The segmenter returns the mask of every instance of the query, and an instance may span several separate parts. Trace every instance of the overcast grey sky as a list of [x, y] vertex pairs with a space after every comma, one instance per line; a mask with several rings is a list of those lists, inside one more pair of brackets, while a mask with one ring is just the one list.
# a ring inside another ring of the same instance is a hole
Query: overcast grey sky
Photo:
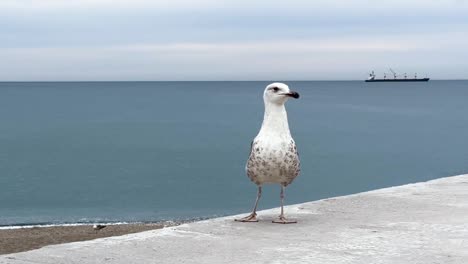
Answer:
[[0, 81], [65, 80], [303, 80], [364, 79], [372, 68], [379, 74], [391, 67], [400, 72], [419, 73], [437, 79], [468, 79], [468, 2], [461, 0], [399, 0], [389, 1], [331, 0], [249, 1], [245, 0], [213, 1], [193, 1], [183, 0], [161, 1], [139, 0], [1, 0], [0, 5]]

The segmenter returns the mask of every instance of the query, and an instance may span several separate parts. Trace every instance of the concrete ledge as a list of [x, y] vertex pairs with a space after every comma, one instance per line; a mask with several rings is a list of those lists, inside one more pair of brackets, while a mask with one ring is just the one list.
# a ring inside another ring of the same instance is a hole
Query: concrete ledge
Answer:
[[468, 174], [431, 181], [395, 187], [347, 196], [288, 206], [286, 210], [289, 217], [297, 219], [299, 224], [284, 225], [274, 224], [270, 221], [279, 214], [279, 208], [259, 212], [260, 223], [239, 223], [233, 221], [233, 216], [186, 224], [180, 226], [122, 236], [51, 246], [27, 252], [0, 256], [0, 263], [151, 263], [393, 263], [468, 263]]

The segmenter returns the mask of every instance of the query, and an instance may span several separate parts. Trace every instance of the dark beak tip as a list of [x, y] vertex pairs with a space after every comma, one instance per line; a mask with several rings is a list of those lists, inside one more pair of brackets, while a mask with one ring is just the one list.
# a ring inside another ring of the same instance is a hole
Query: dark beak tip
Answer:
[[297, 99], [301, 96], [296, 92], [290, 92], [290, 96], [296, 99]]

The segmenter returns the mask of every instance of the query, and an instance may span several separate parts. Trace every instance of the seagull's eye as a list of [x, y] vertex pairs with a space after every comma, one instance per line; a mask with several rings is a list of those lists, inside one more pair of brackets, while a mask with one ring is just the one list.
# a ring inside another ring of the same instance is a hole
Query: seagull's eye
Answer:
[[279, 90], [279, 88], [278, 87], [274, 87], [271, 89], [275, 92], [278, 92]]

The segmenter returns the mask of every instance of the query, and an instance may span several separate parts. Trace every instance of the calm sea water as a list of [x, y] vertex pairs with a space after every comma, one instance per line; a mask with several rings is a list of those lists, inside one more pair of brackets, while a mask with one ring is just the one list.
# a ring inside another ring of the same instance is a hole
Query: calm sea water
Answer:
[[[218, 216], [250, 211], [256, 194], [256, 188], [245, 175], [244, 168], [251, 142], [260, 127], [263, 115], [262, 91], [269, 82], [94, 82], [58, 83], [0, 83], [0, 225], [102, 221], [150, 221]], [[288, 82], [289, 86], [301, 94], [300, 100], [290, 100], [287, 105], [290, 127], [298, 145], [302, 162], [302, 173], [286, 191], [286, 202], [291, 204], [464, 173], [468, 173], [468, 81], [431, 81], [427, 83], [366, 83], [359, 81], [338, 81], [334, 82]], [[260, 205], [262, 209], [279, 206], [279, 187], [266, 186]]]

